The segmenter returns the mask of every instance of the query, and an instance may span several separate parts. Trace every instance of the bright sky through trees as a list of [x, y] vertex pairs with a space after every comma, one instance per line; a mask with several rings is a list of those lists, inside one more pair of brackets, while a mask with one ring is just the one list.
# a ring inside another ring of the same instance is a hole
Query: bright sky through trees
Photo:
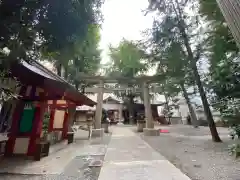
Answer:
[[105, 3], [102, 8], [103, 13], [104, 17], [104, 22], [102, 26], [100, 48], [103, 49], [102, 56], [102, 63], [105, 64], [109, 60], [108, 55], [108, 48], [109, 44], [116, 45], [124, 38], [128, 40], [138, 40], [142, 39], [141, 32], [142, 31], [152, 26], [153, 17], [149, 16], [144, 16], [144, 13], [142, 11], [148, 7], [148, 0], [105, 0]]

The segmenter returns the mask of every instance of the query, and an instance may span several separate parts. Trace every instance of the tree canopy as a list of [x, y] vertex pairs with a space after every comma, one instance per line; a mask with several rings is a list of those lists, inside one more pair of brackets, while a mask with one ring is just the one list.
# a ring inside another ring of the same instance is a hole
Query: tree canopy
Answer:
[[77, 89], [79, 88], [80, 83], [86, 85], [78, 79], [78, 74], [80, 73], [84, 73], [90, 75], [95, 75], [96, 73], [99, 69], [100, 61], [101, 61], [100, 54], [101, 52], [98, 46], [99, 46], [100, 38], [100, 27], [97, 25], [89, 25], [88, 33], [83, 41], [77, 41], [77, 42], [74, 47], [73, 57], [65, 68], [66, 72], [66, 79], [70, 82], [74, 84]]
[[[6, 58], [0, 58], [6, 60], [13, 59], [11, 60], [22, 59], [26, 60], [37, 59], [36, 55], [39, 55], [39, 49], [42, 49], [46, 54], [59, 53], [69, 46], [74, 46], [75, 41], [83, 39], [87, 33], [89, 24], [96, 24], [101, 16], [99, 13], [99, 8], [102, 2], [101, 0], [90, 0], [86, 1], [78, 0], [62, 0], [61, 2], [56, 0], [48, 1], [42, 1], [38, 0], [30, 1], [21, 0], [17, 2], [13, 0], [2, 0], [0, 3], [0, 20], [1, 26], [0, 35], [1, 39], [0, 48], [1, 56]], [[10, 51], [10, 55], [3, 54], [2, 50], [7, 47]], [[33, 57], [34, 51], [35, 55]]]
[[[203, 57], [204, 48], [203, 44], [205, 40], [202, 31], [202, 25], [200, 20], [200, 16], [196, 12], [198, 9], [198, 2], [191, 0], [164, 0], [160, 1], [154, 0], [149, 1], [149, 6], [148, 10], [157, 12], [157, 17], [154, 23], [153, 28], [153, 34], [156, 40], [155, 46], [157, 45], [161, 47], [167, 48], [170, 46], [174, 47], [173, 44], [175, 42], [180, 45], [180, 51], [175, 51], [184, 55], [189, 65], [189, 69], [196, 84], [197, 85], [204, 109], [205, 114], [207, 118], [210, 129], [212, 136], [213, 141], [220, 142], [221, 140], [218, 135], [216, 128], [206, 95], [198, 68], [197, 63]], [[181, 64], [182, 62], [180, 57], [174, 62], [180, 61]]]
[[239, 50], [230, 30], [220, 10], [216, 1], [212, 0], [207, 1], [205, 0], [200, 0], [200, 11], [199, 11], [202, 15], [207, 20], [209, 24], [208, 29], [209, 30], [207, 43], [208, 45], [210, 67], [209, 80], [210, 87], [213, 91], [215, 96], [214, 95], [213, 101], [214, 107], [220, 111], [223, 118], [230, 126], [233, 126], [234, 132], [240, 136], [239, 126], [240, 103], [239, 100], [240, 96], [239, 92], [240, 86], [240, 78], [239, 73], [240, 69], [239, 60]]
[[[109, 76], [113, 76], [118, 77], [116, 76], [126, 77], [130, 79], [135, 77], [143, 73], [147, 70], [148, 70], [148, 63], [145, 58], [145, 51], [138, 46], [140, 45], [136, 42], [123, 39], [116, 47], [110, 46], [109, 51], [110, 49], [110, 58], [112, 62], [112, 64], [107, 75]], [[139, 84], [135, 84], [127, 82], [118, 82], [122, 85], [126, 87], [126, 91], [128, 87], [129, 88], [133, 91], [129, 92], [119, 92], [115, 95], [117, 95], [123, 98], [124, 102], [128, 107], [130, 119], [130, 123], [133, 123], [134, 119], [134, 111], [133, 106], [135, 97], [138, 96], [142, 97], [142, 95], [137, 93], [133, 90], [137, 87], [139, 87]]]
[[[8, 75], [9, 71], [9, 65], [20, 60], [28, 61], [45, 59], [50, 60], [56, 65], [59, 74], [62, 66], [64, 66], [66, 72], [74, 66], [68, 69], [66, 68], [74, 59], [74, 64], [78, 66], [76, 69], [83, 67], [91, 68], [94, 70], [95, 63], [99, 62], [100, 53], [98, 49], [99, 35], [99, 27], [102, 21], [101, 6], [104, 0], [53, 0], [49, 1], [45, 0], [21, 0], [17, 1], [13, 0], [0, 0], [0, 22], [1, 26], [0, 33], [0, 59], [1, 77]], [[66, 79], [72, 76], [65, 73]], [[84, 54], [84, 58], [80, 57]], [[91, 56], [89, 51], [91, 51]]]
[[147, 70], [147, 64], [144, 60], [144, 51], [139, 48], [136, 42], [130, 41], [123, 39], [119, 44], [117, 47], [113, 47], [111, 44], [109, 49], [110, 51], [110, 58], [112, 61], [112, 72], [120, 73], [121, 76], [128, 77], [133, 77]]

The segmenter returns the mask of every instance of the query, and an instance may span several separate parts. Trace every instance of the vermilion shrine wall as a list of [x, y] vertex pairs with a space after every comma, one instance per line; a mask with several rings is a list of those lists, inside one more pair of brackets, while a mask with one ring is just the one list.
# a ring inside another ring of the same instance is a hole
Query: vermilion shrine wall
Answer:
[[[44, 115], [47, 109], [51, 109], [50, 121], [49, 122], [48, 132], [59, 131], [61, 132], [61, 139], [66, 138], [68, 128], [67, 115], [67, 101], [46, 101], [48, 100], [40, 101], [25, 101], [21, 100], [18, 101], [12, 117], [12, 124], [6, 148], [5, 155], [24, 155], [33, 156], [36, 150], [36, 144], [40, 139], [42, 135], [42, 126]], [[20, 91], [20, 95], [34, 99], [36, 97], [42, 97], [46, 95], [43, 89], [30, 86], [26, 87], [22, 87]]]

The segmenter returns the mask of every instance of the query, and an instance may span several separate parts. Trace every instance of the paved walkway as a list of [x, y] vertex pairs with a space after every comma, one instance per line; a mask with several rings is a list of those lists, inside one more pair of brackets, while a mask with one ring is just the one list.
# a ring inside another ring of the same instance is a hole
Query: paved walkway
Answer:
[[[38, 162], [34, 161], [8, 161], [0, 164], [0, 179], [11, 180], [72, 180], [84, 180], [88, 179], [93, 180], [168, 180], [191, 180], [161, 155], [152, 148], [135, 133], [132, 131], [133, 127], [127, 126], [111, 126], [112, 136], [106, 135], [102, 138], [96, 138], [89, 141], [84, 141], [80, 139], [86, 135], [80, 135], [78, 140], [67, 148], [49, 156]], [[90, 167], [92, 163], [94, 167]], [[96, 164], [101, 163], [96, 166]]]
[[98, 180], [153, 180], [191, 180], [161, 155], [152, 148], [146, 143], [136, 134], [128, 127], [116, 127], [118, 126], [112, 128], [112, 132], [113, 132], [111, 140], [108, 146], [103, 165]]

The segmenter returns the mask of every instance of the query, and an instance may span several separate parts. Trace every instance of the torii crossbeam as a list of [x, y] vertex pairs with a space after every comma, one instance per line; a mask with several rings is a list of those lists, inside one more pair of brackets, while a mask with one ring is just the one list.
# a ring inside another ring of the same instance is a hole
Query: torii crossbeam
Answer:
[[[94, 82], [98, 83], [98, 87], [92, 88], [87, 88], [86, 87], [85, 92], [89, 92], [98, 93], [97, 100], [97, 104], [95, 116], [95, 128], [92, 133], [92, 136], [99, 136], [103, 135], [103, 131], [101, 127], [102, 112], [103, 100], [103, 93], [106, 92], [110, 93], [111, 92], [118, 90], [122, 91], [127, 89], [121, 88], [106, 88], [104, 87], [104, 83], [137, 84], [141, 84], [141, 88], [137, 88], [136, 90], [143, 93], [144, 101], [145, 112], [146, 122], [146, 127], [144, 130], [144, 134], [148, 136], [157, 136], [159, 135], [159, 131], [158, 129], [154, 129], [154, 124], [153, 120], [151, 107], [149, 93], [149, 84], [152, 83], [160, 82], [165, 79], [165, 75], [145, 76], [140, 76], [132, 78], [122, 77], [117, 76], [119, 77], [96, 76], [92, 76], [84, 74], [79, 74], [78, 77], [79, 81]], [[160, 87], [156, 87], [154, 91], [160, 92]]]

